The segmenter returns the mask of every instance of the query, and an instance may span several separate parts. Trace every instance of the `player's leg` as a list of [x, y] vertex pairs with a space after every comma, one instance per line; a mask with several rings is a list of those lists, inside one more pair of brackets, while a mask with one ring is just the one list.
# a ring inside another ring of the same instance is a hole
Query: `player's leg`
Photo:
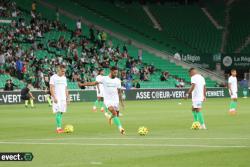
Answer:
[[47, 101], [49, 104], [49, 106], [52, 106], [52, 103], [51, 98], [49, 94], [47, 94], [46, 97]]
[[113, 106], [109, 106], [108, 109], [112, 115], [111, 114], [110, 121], [110, 125], [111, 123], [112, 118], [113, 119], [115, 124], [118, 128], [121, 127], [121, 123], [117, 115], [117, 113], [114, 107]]
[[[67, 109], [67, 102], [63, 100], [63, 101], [60, 102], [60, 108], [61, 116], [60, 117], [61, 127], [62, 129], [63, 120], [62, 122], [63, 118], [63, 113], [65, 113]], [[64, 131], [63, 128], [62, 131]]]
[[238, 103], [237, 102], [237, 98], [235, 98], [234, 101], [235, 113], [237, 111], [237, 107]]
[[96, 112], [99, 105], [99, 101], [97, 96], [96, 102], [95, 100], [93, 107], [93, 112]]
[[62, 113], [60, 112], [56, 112], [56, 129], [58, 130], [62, 129]]
[[235, 111], [235, 106], [234, 108], [235, 104], [235, 103], [233, 99], [231, 99], [229, 108], [229, 112], [233, 112], [234, 109]]
[[110, 119], [110, 124], [112, 119], [113, 119], [114, 124], [117, 126], [121, 134], [125, 134], [125, 130], [123, 128], [120, 120], [117, 114], [117, 110], [116, 107], [112, 106], [109, 106], [108, 109], [112, 114], [112, 117]]
[[198, 116], [196, 111], [192, 105], [192, 111], [194, 123], [195, 122], [199, 121], [198, 120]]
[[237, 100], [237, 93], [235, 92], [236, 93], [232, 93], [231, 98], [230, 106], [229, 113], [231, 115], [235, 115], [236, 114]]
[[23, 100], [24, 100], [25, 107], [27, 108], [28, 106], [29, 99], [26, 95], [22, 95], [21, 98]]
[[101, 108], [101, 112], [104, 112], [105, 110], [105, 106], [103, 101], [103, 97], [98, 97], [99, 99], [99, 103]]
[[206, 129], [205, 123], [204, 119], [203, 114], [201, 111], [202, 107], [202, 102], [198, 101], [194, 101], [193, 104], [193, 110], [195, 111], [196, 115], [196, 120], [200, 123], [201, 127], [201, 129]]
[[196, 112], [197, 110], [197, 114], [198, 120], [201, 126], [201, 129], [206, 129], [205, 123], [204, 119], [202, 111], [201, 113], [201, 108], [197, 108]]
[[[110, 113], [108, 109], [104, 104], [104, 116], [109, 120], [112, 116], [111, 111]], [[112, 124], [112, 120], [111, 122], [108, 123]]]
[[27, 109], [28, 105], [29, 100], [25, 99], [25, 106]]
[[59, 102], [57, 103], [53, 103], [53, 111], [56, 115], [56, 132], [59, 133], [63, 133], [64, 131], [62, 127], [62, 120], [63, 112], [66, 112], [66, 102]]
[[233, 98], [231, 101], [232, 104], [230, 106], [230, 114], [235, 115], [236, 114], [237, 104], [237, 98]]
[[31, 96], [29, 95], [27, 95], [27, 97], [29, 101], [32, 108], [34, 107], [34, 102]]
[[31, 98], [29, 99], [31, 107], [33, 108], [34, 106], [34, 100]]

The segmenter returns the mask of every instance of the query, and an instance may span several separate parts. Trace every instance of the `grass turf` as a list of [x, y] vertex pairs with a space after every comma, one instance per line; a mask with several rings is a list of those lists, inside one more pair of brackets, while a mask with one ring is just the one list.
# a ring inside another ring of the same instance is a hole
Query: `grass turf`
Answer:
[[[225, 167], [247, 167], [250, 163], [250, 129], [249, 122], [250, 120], [249, 99], [239, 99], [238, 106], [238, 115], [229, 117], [228, 113], [229, 99], [209, 99], [204, 104], [203, 111], [208, 130], [189, 130], [192, 123], [192, 115], [190, 110], [191, 100], [140, 101], [127, 101], [125, 109], [121, 118], [122, 123], [126, 130], [126, 136], [121, 136], [115, 126], [109, 126], [104, 116], [101, 112], [94, 113], [91, 111], [92, 103], [71, 103], [68, 108], [68, 112], [63, 117], [64, 124], [70, 124], [74, 125], [75, 131], [71, 134], [55, 134], [55, 117], [51, 112], [51, 108], [46, 104], [35, 104], [35, 109], [27, 108], [22, 105], [4, 105], [0, 106], [0, 152], [33, 152], [34, 158], [32, 162], [0, 162], [0, 166], [23, 166], [27, 167], [32, 166], [41, 167], [45, 166], [50, 167], [58, 166], [63, 167], [103, 166], [112, 167], [155, 167], [159, 166], [180, 167], [212, 166]], [[137, 132], [138, 126], [146, 126], [150, 130], [148, 136], [138, 136]]]

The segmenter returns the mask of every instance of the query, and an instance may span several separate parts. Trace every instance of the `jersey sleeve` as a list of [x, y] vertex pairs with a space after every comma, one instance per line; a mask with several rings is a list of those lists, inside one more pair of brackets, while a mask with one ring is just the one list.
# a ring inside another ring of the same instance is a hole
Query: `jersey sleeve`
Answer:
[[195, 77], [191, 77], [191, 84], [196, 84], [196, 80]]
[[50, 80], [49, 84], [54, 85], [55, 85], [54, 77], [53, 75], [50, 79]]
[[232, 82], [232, 77], [229, 77], [228, 82], [229, 83], [231, 84]]
[[96, 80], [98, 83], [103, 83], [104, 81], [104, 77], [98, 76], [97, 75]]
[[203, 79], [203, 84], [205, 87], [206, 83], [206, 82], [204, 78]]
[[118, 79], [117, 84], [117, 88], [120, 89], [121, 89], [121, 81], [122, 80]]

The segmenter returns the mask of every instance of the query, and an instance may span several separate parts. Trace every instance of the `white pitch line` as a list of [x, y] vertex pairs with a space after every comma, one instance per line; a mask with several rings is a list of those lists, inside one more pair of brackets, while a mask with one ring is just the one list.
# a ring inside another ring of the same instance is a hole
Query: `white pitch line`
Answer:
[[99, 162], [93, 161], [89, 163], [92, 165], [102, 165], [102, 162]]
[[35, 141], [33, 140], [39, 141], [43, 141], [64, 140], [250, 140], [249, 138], [155, 138], [145, 137], [141, 136], [143, 137], [133, 137], [125, 138], [127, 137], [117, 138], [106, 138], [98, 137], [100, 138], [94, 137], [88, 137], [70, 138], [51, 138], [35, 139], [37, 138], [31, 139], [14, 139], [17, 140], [21, 140], [28, 141], [30, 140]]
[[250, 146], [240, 145], [187, 145], [165, 144], [106, 144], [100, 143], [100, 144], [82, 143], [47, 143], [41, 142], [37, 143], [21, 142], [15, 142], [1, 141], [0, 144], [17, 145], [64, 145], [87, 146], [118, 146], [127, 147], [131, 146], [144, 147], [185, 147], [208, 148], [250, 148]]

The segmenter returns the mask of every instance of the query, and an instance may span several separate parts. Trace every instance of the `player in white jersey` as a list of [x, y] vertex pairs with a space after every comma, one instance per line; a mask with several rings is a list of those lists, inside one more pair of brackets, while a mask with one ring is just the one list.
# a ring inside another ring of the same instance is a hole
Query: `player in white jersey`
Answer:
[[238, 95], [237, 96], [238, 91], [237, 80], [237, 73], [235, 69], [232, 69], [231, 71], [231, 75], [228, 80], [228, 88], [231, 99], [230, 105], [229, 114], [234, 115], [236, 114], [237, 101]]
[[193, 68], [192, 67], [189, 71], [189, 74], [191, 78], [191, 86], [186, 95], [186, 98], [188, 98], [191, 93], [192, 95], [192, 110], [194, 121], [195, 122], [199, 122], [201, 126], [201, 129], [206, 129], [206, 128], [203, 116], [201, 111], [202, 107], [202, 103], [206, 100], [206, 92], [205, 79]]
[[65, 73], [66, 69], [64, 65], [60, 65], [57, 70], [57, 74], [54, 74], [50, 79], [50, 90], [53, 102], [52, 105], [53, 113], [57, 114], [56, 115], [56, 125], [57, 127], [56, 132], [58, 133], [62, 133], [64, 132], [62, 128], [62, 114], [66, 112], [67, 106], [68, 101], [69, 103], [69, 98], [67, 86], [67, 80], [65, 76]]
[[[97, 98], [95, 102], [93, 107], [93, 111], [95, 112], [97, 111], [97, 107], [100, 106], [101, 110], [101, 112], [104, 112], [105, 108], [104, 109], [103, 98], [103, 84], [101, 83], [97, 85], [96, 86]], [[96, 81], [100, 81], [104, 74], [104, 70], [103, 69], [99, 69], [98, 72], [98, 74], [96, 78]]]
[[104, 88], [103, 91], [104, 103], [105, 105], [111, 113], [112, 115], [109, 119], [109, 121], [110, 125], [112, 120], [118, 128], [120, 132], [122, 135], [126, 133], [125, 132], [124, 128], [123, 128], [119, 118], [119, 104], [120, 102], [123, 108], [124, 106], [122, 96], [121, 83], [120, 79], [117, 78], [118, 72], [118, 71], [117, 67], [111, 67], [110, 69], [110, 73], [108, 76], [104, 76], [99, 80], [95, 82], [79, 83], [79, 86], [94, 86], [102, 83]]

